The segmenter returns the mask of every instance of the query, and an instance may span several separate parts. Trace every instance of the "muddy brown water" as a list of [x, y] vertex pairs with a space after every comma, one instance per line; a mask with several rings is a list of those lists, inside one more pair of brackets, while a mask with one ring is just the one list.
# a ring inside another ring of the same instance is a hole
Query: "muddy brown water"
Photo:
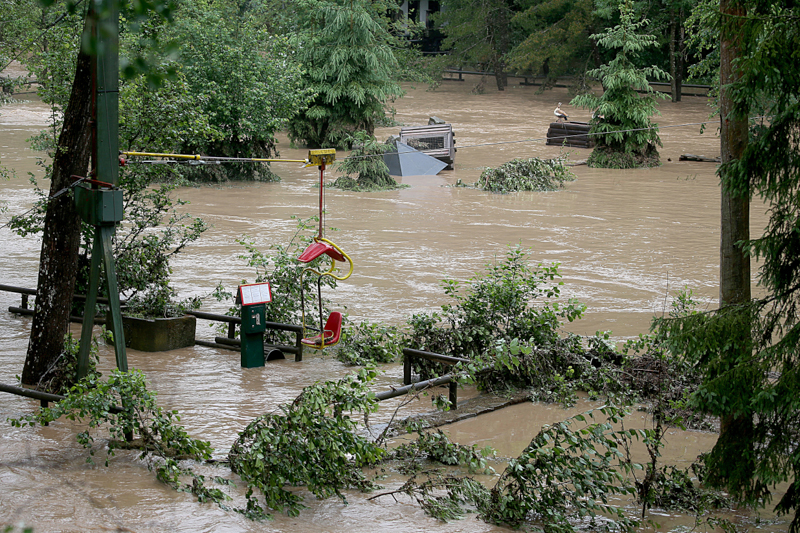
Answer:
[[[420, 126], [433, 114], [453, 124], [457, 141], [456, 169], [433, 177], [405, 177], [406, 189], [376, 193], [326, 191], [327, 225], [338, 229], [327, 234], [355, 259], [356, 272], [329, 297], [356, 320], [400, 324], [413, 313], [434, 310], [446, 301], [440, 282], [444, 276], [465, 280], [516, 243], [531, 249], [533, 261], [560, 262], [564, 298], [576, 298], [588, 306], [585, 318], [567, 326], [580, 335], [608, 329], [620, 341], [647, 331], [651, 317], [669, 308], [670, 294], [686, 285], [703, 305], [714, 306], [718, 290], [719, 192], [714, 164], [678, 162], [680, 153], [719, 156], [719, 140], [713, 123], [701, 134], [699, 125], [709, 114], [705, 99], [688, 97], [682, 103], [661, 103], [662, 167], [648, 170], [613, 171], [574, 167], [578, 179], [559, 192], [498, 195], [448, 185], [476, 181], [482, 170], [518, 157], [551, 157], [564, 153], [572, 160], [586, 159], [589, 151], [545, 146], [544, 137], [556, 103], [570, 100], [564, 89], [537, 94], [534, 87], [512, 86], [503, 93], [471, 94], [472, 81], [446, 82], [434, 92], [408, 86], [408, 94], [395, 103], [398, 123]], [[255, 523], [162, 486], [133, 453], [119, 452], [109, 468], [88, 465], [73, 433], [82, 425], [62, 420], [45, 428], [14, 429], [4, 419], [31, 412], [38, 403], [6, 394], [0, 396], [0, 523], [25, 523], [40, 531], [384, 531], [500, 531], [471, 517], [447, 525], [434, 521], [405, 499], [367, 500], [364, 495], [348, 493], [349, 506], [335, 500], [317, 501], [306, 493], [308, 509], [295, 518], [280, 516], [268, 523]], [[240, 430], [253, 418], [292, 398], [307, 384], [344, 375], [348, 369], [328, 356], [308, 355], [301, 364], [288, 360], [269, 363], [265, 368], [240, 369], [238, 353], [197, 346], [164, 353], [128, 352], [129, 364], [145, 372], [163, 407], [179, 410], [189, 434], [209, 440], [222, 458]], [[175, 283], [181, 295], [207, 296], [219, 282], [230, 289], [255, 275], [238, 256], [245, 251], [234, 240], [248, 234], [262, 250], [287, 240], [296, 227], [290, 216], [311, 217], [317, 210], [316, 169], [299, 168], [299, 164], [274, 164], [281, 183], [252, 183], [180, 189], [179, 196], [191, 202], [187, 210], [205, 218], [213, 227], [173, 263]], [[42, 175], [25, 140], [48, 123], [49, 108], [33, 100], [0, 108], [0, 161], [18, 176], [0, 183], [0, 199], [9, 210], [1, 218], [28, 210], [34, 198], [26, 173]], [[518, 454], [543, 424], [561, 420], [592, 405], [583, 403], [568, 412], [556, 406], [523, 404], [449, 426], [447, 430], [458, 442], [493, 446], [505, 457]], [[22, 369], [30, 321], [6, 312], [8, 305], [18, 305], [20, 296], [0, 291], [0, 382], [13, 383]], [[25, 287], [35, 286], [39, 249], [37, 240], [19, 238], [3, 227], [0, 231], [0, 282]], [[715, 443], [713, 433], [673, 431], [669, 436], [664, 461], [684, 466]], [[402, 367], [388, 364], [375, 387], [382, 390], [401, 382]], [[692, 522], [691, 517], [656, 512], [655, 519], [667, 528]], [[398, 404], [391, 400], [370, 420], [385, 424]], [[100, 346], [101, 369], [107, 372], [114, 365], [113, 350]], [[430, 410], [429, 398], [402, 408], [402, 415]], [[306, 151], [291, 149], [283, 138], [281, 157], [304, 159]], [[198, 338], [213, 338], [212, 324], [199, 321]], [[574, 120], [588, 119], [590, 112], [566, 107]], [[203, 309], [220, 312], [226, 306], [207, 299]], [[764, 215], [754, 208], [753, 229], [763, 227]], [[242, 504], [242, 488], [233, 488], [234, 503]], [[399, 128], [381, 128], [378, 137], [396, 134]], [[201, 467], [205, 474], [224, 473], [224, 469]], [[766, 530], [785, 531], [785, 524], [774, 524]], [[387, 487], [400, 482], [390, 477]]]

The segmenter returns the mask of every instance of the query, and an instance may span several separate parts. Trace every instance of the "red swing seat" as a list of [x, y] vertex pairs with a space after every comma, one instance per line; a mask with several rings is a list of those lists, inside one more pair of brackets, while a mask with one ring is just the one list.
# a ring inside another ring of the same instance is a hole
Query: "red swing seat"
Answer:
[[346, 259], [343, 254], [331, 245], [325, 242], [319, 241], [315, 241], [308, 246], [298, 258], [299, 261], [303, 263], [309, 263], [323, 254], [327, 255], [336, 261], [344, 262]]
[[343, 320], [343, 316], [341, 312], [332, 312], [329, 316], [324, 327], [324, 345], [323, 342], [322, 335], [318, 335], [308, 338], [304, 338], [300, 341], [305, 345], [320, 349], [324, 347], [332, 346], [338, 343], [340, 339]]

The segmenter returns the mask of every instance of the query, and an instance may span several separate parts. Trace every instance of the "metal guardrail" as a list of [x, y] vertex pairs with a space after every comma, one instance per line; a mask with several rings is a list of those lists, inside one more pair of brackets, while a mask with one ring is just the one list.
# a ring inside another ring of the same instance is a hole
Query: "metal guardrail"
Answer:
[[[241, 348], [241, 340], [235, 337], [237, 324], [241, 324], [241, 318], [233, 316], [197, 311], [187, 311], [187, 313], [202, 319], [214, 321], [224, 322], [229, 324], [228, 333], [227, 337], [215, 337], [215, 342], [199, 340], [195, 340], [195, 344], [205, 346], [239, 351]], [[265, 322], [266, 328], [272, 330], [295, 332], [295, 346], [265, 344], [266, 348], [276, 349], [288, 353], [294, 354], [296, 362], [302, 361], [303, 355], [303, 346], [302, 342], [303, 330], [302, 326], [271, 322]]]
[[458, 363], [465, 363], [470, 361], [467, 359], [455, 357], [435, 353], [407, 348], [403, 349], [404, 362], [403, 381], [404, 387], [376, 395], [379, 399], [390, 398], [404, 394], [412, 390], [418, 390], [433, 386], [445, 384], [449, 384], [449, 400], [451, 405], [451, 409], [457, 409], [457, 395], [458, 383], [453, 379], [457, 376], [451, 374], [411, 384], [412, 372], [412, 365], [413, 359], [418, 358], [438, 362], [452, 367]]
[[[458, 74], [458, 78], [452, 77], [443, 77], [442, 81], [465, 81], [463, 74], [471, 75], [492, 76], [496, 74], [492, 71], [481, 71], [450, 68], [441, 71], [446, 74]], [[691, 84], [681, 83], [681, 94], [688, 96], [706, 96], [712, 86], [700, 84]], [[545, 76], [528, 75], [515, 73], [507, 73], [507, 77], [512, 78], [522, 78], [524, 81], [519, 84], [533, 86], [542, 85], [542, 82], [537, 83], [536, 79], [544, 81], [548, 78]], [[649, 82], [650, 87], [660, 87], [671, 88], [671, 83], [659, 82]], [[560, 83], [557, 81], [553, 83], [553, 87], [569, 87], [569, 83]], [[571, 80], [574, 78], [567, 76], [558, 77], [559, 80]], [[684, 89], [697, 89], [704, 92], [685, 92]]]
[[[303, 346], [302, 341], [303, 330], [302, 326], [270, 322], [266, 322], [267, 329], [294, 332], [296, 339], [295, 346], [275, 345], [266, 345], [266, 347], [279, 350], [295, 355], [295, 361], [302, 361], [303, 353]], [[9, 312], [29, 316], [34, 315], [34, 310], [29, 307], [29, 296], [36, 296], [36, 289], [0, 284], [0, 291], [16, 293], [21, 294], [21, 307], [9, 306]], [[229, 323], [227, 339], [235, 341], [236, 325], [241, 323], [241, 318], [232, 316], [196, 311], [190, 311], [186, 313], [202, 319]], [[240, 350], [239, 344], [225, 343], [197, 340], [195, 344], [216, 348]], [[93, 319], [95, 324], [104, 324], [106, 321], [104, 316], [98, 316]], [[71, 316], [70, 321], [74, 323], [82, 323], [83, 318], [79, 316]], [[79, 301], [85, 301], [86, 295], [75, 294], [72, 299]], [[107, 298], [97, 297], [97, 303], [109, 303]]]
[[[21, 294], [21, 302], [20, 307], [12, 306], [8, 308], [9, 312], [26, 316], [33, 316], [34, 310], [29, 307], [29, 296], [36, 296], [36, 289], [26, 288], [3, 284], [0, 284], [0, 291], [16, 293]], [[82, 323], [83, 318], [79, 316], [71, 315], [69, 320], [74, 323]], [[86, 300], [86, 295], [74, 294], [72, 300], [82, 301]], [[96, 316], [93, 323], [102, 324], [106, 322], [104, 316]], [[108, 298], [98, 297], [96, 302], [107, 304]]]

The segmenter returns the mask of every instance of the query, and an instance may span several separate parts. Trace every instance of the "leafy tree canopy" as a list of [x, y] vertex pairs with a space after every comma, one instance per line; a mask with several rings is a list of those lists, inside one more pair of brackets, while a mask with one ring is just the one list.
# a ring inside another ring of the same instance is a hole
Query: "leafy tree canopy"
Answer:
[[305, 69], [303, 84], [317, 95], [308, 108], [289, 123], [289, 133], [292, 141], [314, 146], [349, 148], [349, 135], [358, 130], [372, 134], [376, 125], [385, 120], [387, 103], [402, 94], [402, 90], [392, 78], [397, 62], [392, 49], [395, 40], [389, 32], [385, 17], [387, 5], [380, 2], [370, 3], [359, 0], [345, 2], [338, 0], [303, 0], [297, 4], [300, 29], [292, 41], [296, 50], [295, 57]]
[[514, 16], [513, 22], [522, 29], [526, 37], [511, 51], [509, 63], [511, 67], [537, 74], [540, 72], [546, 76], [554, 77], [577, 73], [582, 74], [595, 53], [595, 46], [590, 36], [598, 26], [598, 20], [594, 12], [594, 3], [590, 0], [529, 0], [523, 3], [523, 10]]
[[657, 165], [659, 160], [656, 146], [661, 146], [657, 127], [650, 118], [657, 113], [656, 99], [666, 97], [654, 91], [649, 84], [649, 80], [668, 79], [669, 75], [656, 66], [638, 67], [637, 62], [640, 52], [656, 44], [655, 37], [636, 33], [647, 23], [646, 19], [635, 23], [632, 2], [628, 0], [620, 4], [621, 23], [603, 33], [592, 36], [600, 46], [617, 51], [615, 59], [587, 73], [602, 82], [604, 91], [600, 96], [590, 93], [580, 95], [572, 100], [571, 105], [596, 110], [598, 118], [594, 120], [592, 131], [597, 137], [597, 145], [588, 161], [589, 166], [619, 168]]

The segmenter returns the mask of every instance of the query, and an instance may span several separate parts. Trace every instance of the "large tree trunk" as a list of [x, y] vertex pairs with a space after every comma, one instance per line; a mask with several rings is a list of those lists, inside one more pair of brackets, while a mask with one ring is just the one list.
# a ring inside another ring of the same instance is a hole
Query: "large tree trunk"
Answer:
[[725, 19], [721, 29], [721, 64], [720, 71], [721, 161], [724, 166], [720, 176], [722, 185], [721, 218], [720, 276], [720, 306], [750, 302], [751, 296], [750, 257], [737, 242], [749, 242], [749, 188], [747, 183], [731, 183], [730, 177], [725, 174], [724, 165], [741, 157], [748, 142], [748, 122], [747, 115], [736, 110], [729, 86], [740, 78], [740, 74], [733, 66], [734, 60], [741, 55], [741, 24], [737, 19], [745, 14], [743, 9], [733, 0], [720, 0], [720, 9]]
[[[729, 85], [739, 80], [740, 74], [732, 63], [743, 54], [741, 22], [744, 11], [736, 0], [721, 0], [719, 5], [724, 20], [721, 26], [720, 71], [721, 160], [723, 164], [720, 171], [721, 189], [721, 226], [719, 307], [748, 303], [751, 299], [750, 258], [739, 243], [749, 242], [749, 185], [746, 180], [737, 179], [728, 173], [725, 165], [741, 157], [748, 143], [748, 122], [746, 114], [737, 109]], [[708, 482], [738, 494], [748, 485], [755, 466], [750, 448], [752, 444], [753, 419], [750, 413], [724, 414], [720, 421], [720, 434], [708, 460], [710, 467]], [[750, 332], [746, 330], [731, 332], [731, 346], [722, 356], [721, 371], [729, 371], [747, 357], [742, 357], [750, 349]], [[741, 395], [752, 395], [752, 390], [740, 390]]]
[[[21, 379], [23, 384], [35, 386], [58, 357], [64, 347], [64, 335], [68, 331], [71, 306], [77, 271], [81, 223], [71, 194], [62, 194], [49, 202], [46, 211], [40, 260], [35, 310], [28, 349]], [[92, 91], [90, 64], [90, 57], [81, 51], [78, 58], [75, 77], [69, 102], [65, 112], [63, 128], [59, 137], [53, 164], [50, 192], [51, 197], [72, 183], [71, 175], [87, 176], [91, 151], [91, 130], [90, 126]]]
[[673, 10], [670, 21], [670, 73], [672, 78], [671, 83], [671, 97], [673, 102], [677, 102], [681, 101], [684, 62], [683, 57], [685, 44], [683, 22], [683, 9]]

